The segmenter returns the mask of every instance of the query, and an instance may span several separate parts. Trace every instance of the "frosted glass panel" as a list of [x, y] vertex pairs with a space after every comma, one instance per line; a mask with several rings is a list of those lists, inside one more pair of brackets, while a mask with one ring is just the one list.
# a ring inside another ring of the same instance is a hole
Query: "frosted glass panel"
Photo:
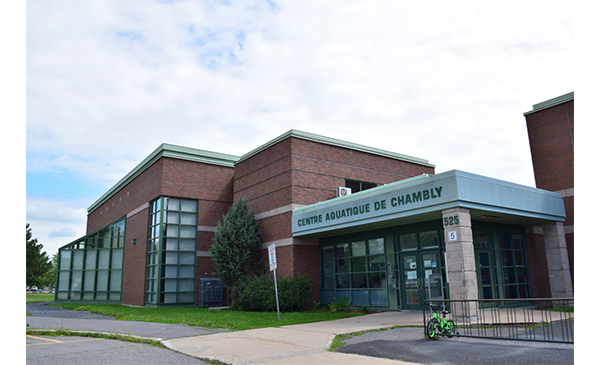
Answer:
[[120, 291], [121, 289], [121, 270], [111, 270], [111, 274], [110, 275], [111, 279], [110, 284], [110, 290], [113, 291]]
[[175, 252], [166, 252], [165, 255], [165, 264], [177, 264], [177, 253]]
[[106, 291], [108, 288], [108, 271], [102, 270], [104, 271], [98, 271], [97, 276], [97, 286], [96, 290], [99, 291]]
[[195, 277], [194, 272], [194, 266], [190, 266], [181, 266], [179, 272], [179, 276], [180, 278], [184, 278]]
[[169, 237], [178, 237], [179, 235], [179, 226], [171, 225], [167, 225], [166, 236]]
[[167, 217], [167, 223], [177, 224], [180, 223], [179, 220], [179, 212], [168, 212]]
[[166, 250], [173, 251], [178, 250], [178, 239], [174, 238], [170, 238], [166, 240]]
[[84, 286], [83, 290], [86, 291], [92, 291], [94, 290], [95, 278], [95, 271], [85, 271], [84, 280]]
[[68, 291], [69, 289], [69, 284], [70, 272], [66, 271], [62, 272], [63, 271], [59, 272], [58, 287], [57, 291]]
[[194, 302], [194, 293], [182, 293], [178, 295], [178, 299], [179, 303], [189, 303]]
[[177, 280], [171, 279], [167, 280], [164, 280], [164, 291], [167, 292], [173, 292], [177, 290]]
[[196, 226], [182, 226], [181, 229], [180, 236], [183, 238], [194, 238], [197, 228]]
[[181, 216], [181, 224], [197, 225], [196, 218], [196, 214], [194, 213], [182, 213]]
[[59, 270], [69, 270], [70, 268], [71, 251], [60, 251], [60, 260], [61, 258], [60, 266]]
[[86, 258], [85, 269], [88, 270], [94, 270], [96, 267], [96, 258], [97, 254], [96, 250], [88, 250], [86, 253]]
[[197, 210], [197, 202], [193, 200], [189, 200], [183, 199], [182, 202], [181, 210], [183, 211], [190, 212], [196, 212]]
[[110, 250], [108, 249], [103, 249], [99, 251], [98, 269], [108, 269], [109, 267], [109, 260]]
[[73, 271], [72, 273], [71, 286], [71, 291], [81, 291], [82, 287], [82, 271]]
[[123, 265], [123, 249], [114, 249], [112, 252], [112, 257], [111, 268], [114, 269], [121, 269]]
[[164, 273], [165, 278], [176, 278], [177, 276], [177, 266], [165, 266], [165, 275]]
[[164, 303], [175, 303], [176, 301], [177, 294], [164, 294]]
[[82, 250], [75, 250], [77, 251], [73, 251], [73, 270], [82, 270], [83, 268], [84, 251]]
[[180, 250], [183, 251], [195, 251], [195, 240], [193, 239], [182, 239], [180, 243]]
[[179, 280], [179, 291], [194, 291], [194, 287], [195, 281], [194, 279], [186, 279], [184, 280]]
[[168, 200], [168, 204], [167, 209], [170, 210], [180, 210], [180, 200], [178, 199], [170, 198], [165, 199]]
[[191, 252], [184, 252], [180, 253], [180, 264], [183, 265], [188, 265], [192, 264], [192, 266], [195, 262], [195, 253]]

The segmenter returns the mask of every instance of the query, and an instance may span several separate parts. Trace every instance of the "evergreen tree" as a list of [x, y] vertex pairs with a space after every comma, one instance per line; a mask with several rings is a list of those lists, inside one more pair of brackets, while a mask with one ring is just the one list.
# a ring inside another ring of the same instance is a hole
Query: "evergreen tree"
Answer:
[[260, 244], [260, 240], [257, 234], [257, 223], [254, 216], [254, 212], [249, 210], [245, 199], [239, 198], [231, 207], [228, 213], [224, 216], [222, 224], [218, 222], [215, 233], [214, 242], [209, 251], [215, 266], [216, 271], [222, 283], [232, 289], [233, 294], [237, 292], [236, 285], [246, 275], [250, 263], [254, 258]]
[[43, 245], [38, 243], [37, 238], [32, 238], [31, 228], [28, 222], [26, 225], [26, 286], [42, 286], [46, 284], [47, 275], [52, 269], [52, 264], [46, 252], [42, 252]]

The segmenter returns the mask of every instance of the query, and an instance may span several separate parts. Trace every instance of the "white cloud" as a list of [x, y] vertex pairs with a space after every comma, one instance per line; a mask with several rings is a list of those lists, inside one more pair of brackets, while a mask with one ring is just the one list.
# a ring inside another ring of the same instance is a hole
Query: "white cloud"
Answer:
[[26, 216], [34, 237], [44, 246], [43, 249], [50, 255], [57, 252], [58, 248], [80, 237], [85, 235], [87, 212], [83, 202], [78, 201], [34, 196], [28, 196], [26, 204]]
[[188, 1], [173, 2], [123, 1], [52, 2], [30, 0], [27, 4], [27, 150], [29, 171], [68, 172], [110, 187], [163, 142], [240, 155], [293, 128], [428, 159], [441, 172], [455, 168], [530, 185], [534, 184], [523, 113], [536, 103], [573, 91], [573, 13], [556, 1], [490, 2], [461, 1], [443, 2], [374, 1], [307, 2], [285, 1], [272, 3], [253, 1], [223, 3]]

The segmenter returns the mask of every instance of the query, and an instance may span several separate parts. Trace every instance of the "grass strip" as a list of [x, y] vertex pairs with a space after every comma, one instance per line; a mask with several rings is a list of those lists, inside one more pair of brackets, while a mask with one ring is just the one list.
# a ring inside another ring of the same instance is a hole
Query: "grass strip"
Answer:
[[279, 322], [276, 312], [249, 312], [229, 310], [208, 310], [208, 308], [186, 307], [153, 308], [143, 307], [134, 307], [119, 305], [92, 305], [70, 304], [52, 304], [71, 310], [80, 310], [112, 317], [118, 320], [177, 324], [186, 324], [192, 326], [206, 328], [221, 328], [235, 330], [244, 330], [315, 322], [326, 321], [363, 315], [359, 312], [341, 313], [332, 313], [328, 311], [316, 312], [283, 312]]
[[48, 336], [58, 336], [81, 337], [86, 337], [108, 339], [137, 343], [146, 344], [158, 347], [165, 348], [160, 342], [160, 341], [133, 336], [129, 334], [126, 335], [122, 334], [111, 334], [94, 332], [65, 330], [49, 330], [27, 329], [26, 331], [26, 335]]

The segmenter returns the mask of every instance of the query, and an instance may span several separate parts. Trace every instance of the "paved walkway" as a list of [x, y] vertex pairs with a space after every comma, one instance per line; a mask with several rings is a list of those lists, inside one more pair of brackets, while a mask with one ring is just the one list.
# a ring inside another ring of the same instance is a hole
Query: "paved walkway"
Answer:
[[421, 311], [404, 311], [376, 313], [362, 316], [331, 321], [231, 332], [213, 333], [218, 330], [196, 328], [191, 326], [113, 320], [104, 318], [71, 318], [31, 316], [26, 318], [29, 328], [44, 329], [63, 329], [126, 334], [159, 340], [170, 349], [202, 359], [216, 360], [229, 364], [304, 364], [308, 363], [331, 364], [343, 363], [348, 364], [415, 364], [393, 360], [327, 351], [336, 335], [400, 326], [409, 326], [422, 325], [423, 318]]
[[[305, 364], [309, 363], [330, 364], [400, 364], [395, 360], [369, 357], [327, 351], [336, 335], [385, 328], [401, 325], [407, 326], [422, 325], [423, 318], [421, 311], [403, 311], [378, 313], [362, 316], [331, 321], [276, 327], [182, 338], [163, 341], [163, 344], [172, 349], [189, 355], [205, 359], [216, 360], [229, 364]], [[399, 362], [403, 364], [410, 364], [405, 362]]]

